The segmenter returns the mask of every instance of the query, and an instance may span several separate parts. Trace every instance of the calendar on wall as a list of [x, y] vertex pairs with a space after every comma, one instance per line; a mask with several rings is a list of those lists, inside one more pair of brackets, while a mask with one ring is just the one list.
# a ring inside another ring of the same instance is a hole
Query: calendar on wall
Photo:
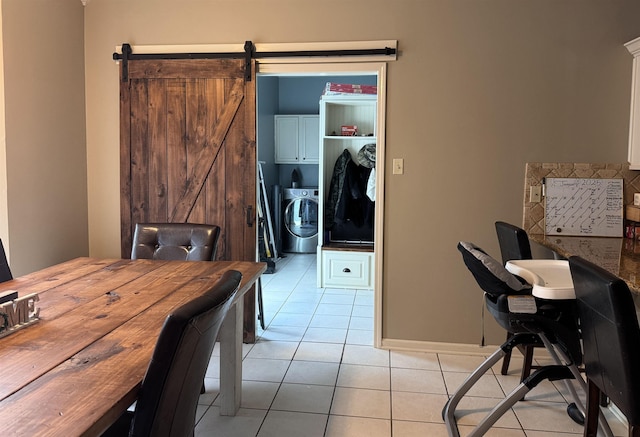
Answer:
[[545, 178], [545, 235], [565, 235], [623, 237], [623, 213], [624, 209], [623, 200], [623, 179], [559, 178]]

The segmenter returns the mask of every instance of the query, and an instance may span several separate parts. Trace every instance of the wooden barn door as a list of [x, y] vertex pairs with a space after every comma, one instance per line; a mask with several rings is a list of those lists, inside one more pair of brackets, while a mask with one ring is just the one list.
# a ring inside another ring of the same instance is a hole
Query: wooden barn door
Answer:
[[[137, 60], [128, 62], [128, 76], [121, 84], [121, 251], [124, 258], [130, 257], [133, 228], [137, 222], [183, 222], [215, 224], [220, 226], [221, 232], [217, 255], [219, 260], [244, 260], [255, 261], [257, 236], [255, 222], [256, 206], [255, 76], [249, 81], [245, 80], [244, 61], [231, 59], [195, 59], [191, 60]], [[245, 303], [245, 341], [254, 342], [255, 320], [254, 293], [248, 293]]]

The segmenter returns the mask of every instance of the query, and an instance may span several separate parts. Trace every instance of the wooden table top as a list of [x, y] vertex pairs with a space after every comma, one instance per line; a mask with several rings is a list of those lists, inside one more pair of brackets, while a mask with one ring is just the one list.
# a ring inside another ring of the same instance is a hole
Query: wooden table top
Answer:
[[265, 263], [243, 262], [192, 262], [79, 258], [0, 284], [0, 291], [17, 290], [21, 296], [33, 293], [39, 293], [40, 322], [0, 339], [0, 435], [5, 436], [53, 436], [98, 435], [134, 401], [165, 318], [171, 311], [209, 289], [226, 270], [234, 269], [244, 274], [237, 299], [246, 292], [266, 268]]

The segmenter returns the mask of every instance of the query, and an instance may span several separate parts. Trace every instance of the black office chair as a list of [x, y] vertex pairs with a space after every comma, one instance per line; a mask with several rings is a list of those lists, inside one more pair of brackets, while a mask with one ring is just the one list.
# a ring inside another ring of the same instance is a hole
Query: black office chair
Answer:
[[[446, 403], [442, 413], [450, 437], [459, 437], [455, 414], [457, 406], [466, 393], [479, 381], [482, 376], [515, 347], [522, 344], [534, 344], [544, 346], [556, 364], [544, 366], [537, 369], [492, 409], [468, 435], [472, 437], [484, 435], [502, 415], [543, 380], [564, 380], [574, 401], [568, 408], [569, 415], [576, 421], [582, 420], [584, 409], [575, 388], [569, 383], [570, 379], [581, 378], [578, 368], [582, 359], [575, 301], [539, 299], [531, 295], [531, 286], [522, 279], [508, 272], [501, 263], [473, 244], [465, 242], [459, 242], [458, 247], [464, 262], [484, 292], [487, 309], [501, 326], [513, 335], [471, 373]], [[520, 308], [528, 307], [525, 312], [517, 312], [511, 309], [510, 301], [514, 299], [525, 299], [529, 305], [516, 305]], [[611, 436], [610, 430], [606, 430], [603, 425], [604, 435]]]
[[215, 260], [220, 232], [220, 228], [215, 225], [184, 223], [138, 223], [135, 227], [132, 248], [131, 259], [149, 259], [203, 261], [211, 261]]
[[13, 279], [13, 278], [6, 256], [5, 250], [1, 240], [0, 241], [0, 282], [4, 282]]
[[217, 283], [205, 294], [185, 304], [174, 311], [166, 318], [140, 389], [134, 411], [123, 414], [116, 423], [103, 434], [104, 437], [126, 436], [183, 437], [193, 436], [196, 418], [196, 410], [200, 393], [200, 389], [219, 330], [226, 315], [233, 302], [242, 277], [241, 273], [236, 271], [227, 271]]
[[582, 333], [585, 368], [588, 388], [587, 393], [587, 413], [584, 436], [596, 436], [599, 422], [601, 394], [606, 395], [626, 417], [629, 424], [629, 436], [636, 437], [640, 436], [640, 330], [635, 305], [629, 289], [624, 281], [605, 270], [581, 258], [575, 257], [568, 258], [576, 295]]
[[[501, 221], [496, 221], [495, 227], [499, 243], [503, 265], [512, 260], [517, 260], [532, 259], [532, 252], [528, 236], [525, 230], [514, 225]], [[534, 345], [520, 345], [518, 348], [523, 356], [523, 363], [521, 371], [521, 382], [530, 375], [532, 368], [537, 368], [537, 366], [533, 366]], [[500, 374], [507, 376], [511, 357], [511, 350], [504, 356]], [[513, 334], [507, 331], [507, 340], [509, 340]]]

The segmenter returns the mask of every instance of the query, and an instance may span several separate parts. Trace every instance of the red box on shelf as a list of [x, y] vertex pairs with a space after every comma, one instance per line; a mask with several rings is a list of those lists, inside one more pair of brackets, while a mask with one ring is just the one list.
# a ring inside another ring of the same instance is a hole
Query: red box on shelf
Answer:
[[358, 129], [356, 125], [344, 125], [342, 126], [341, 127], [341, 136], [356, 136], [358, 131]]
[[373, 85], [345, 84], [327, 82], [322, 94], [327, 95], [352, 94], [377, 94], [377, 86]]

